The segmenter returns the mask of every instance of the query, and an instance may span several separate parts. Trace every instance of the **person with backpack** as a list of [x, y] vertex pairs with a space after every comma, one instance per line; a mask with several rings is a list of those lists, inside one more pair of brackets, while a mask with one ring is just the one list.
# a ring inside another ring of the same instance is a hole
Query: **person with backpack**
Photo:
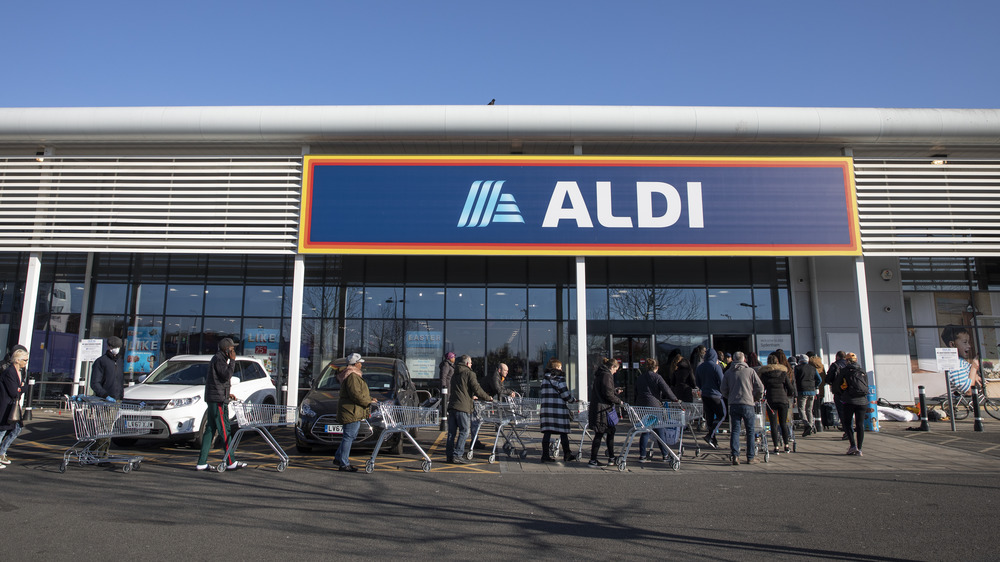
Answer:
[[[862, 449], [864, 437], [864, 418], [868, 410], [868, 380], [867, 375], [857, 363], [857, 356], [853, 353], [847, 353], [844, 366], [839, 369], [833, 388], [839, 391], [844, 415], [843, 422], [850, 444], [847, 455], [862, 456]], [[854, 433], [851, 427], [852, 421], [854, 425]]]
[[804, 425], [802, 437], [807, 437], [813, 433], [815, 425], [813, 413], [813, 406], [823, 379], [819, 374], [822, 370], [822, 362], [815, 355], [807, 359], [800, 355], [800, 363], [795, 369], [796, 386], [798, 393], [798, 406], [800, 417]]
[[846, 363], [847, 352], [843, 351], [836, 351], [835, 360], [828, 369], [825, 381], [830, 387], [834, 403], [840, 424], [840, 427], [844, 433], [842, 440], [848, 440], [848, 431], [844, 419], [843, 404], [841, 400], [841, 392], [836, 382], [839, 372]]

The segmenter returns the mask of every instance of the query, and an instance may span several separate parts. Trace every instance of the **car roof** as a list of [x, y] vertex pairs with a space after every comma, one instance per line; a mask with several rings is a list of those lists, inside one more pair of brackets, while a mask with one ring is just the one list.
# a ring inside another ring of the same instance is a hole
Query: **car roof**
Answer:
[[[167, 362], [174, 361], [209, 362], [215, 355], [179, 355], [171, 357], [165, 361]], [[261, 361], [255, 357], [243, 356], [237, 356], [236, 360], [251, 361], [261, 363]]]
[[[364, 364], [394, 365], [399, 360], [394, 358], [378, 357], [363, 357]], [[339, 358], [332, 361], [330, 364], [339, 367], [346, 366], [346, 358]]]

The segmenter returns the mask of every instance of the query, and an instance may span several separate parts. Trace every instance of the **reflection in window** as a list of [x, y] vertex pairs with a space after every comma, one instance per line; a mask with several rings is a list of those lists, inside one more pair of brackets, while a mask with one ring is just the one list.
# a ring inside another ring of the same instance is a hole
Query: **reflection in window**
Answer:
[[526, 384], [527, 380], [524, 371], [524, 365], [527, 353], [528, 334], [526, 333], [527, 327], [527, 322], [507, 321], [488, 321], [486, 329], [487, 359], [485, 368], [488, 374], [492, 374], [497, 368], [500, 363], [506, 363], [509, 368], [506, 386], [523, 394], [527, 389]]
[[526, 317], [528, 313], [526, 301], [526, 290], [523, 288], [509, 288], [491, 287], [487, 289], [487, 301], [488, 317], [491, 319], [504, 319], [519, 320]]
[[364, 317], [367, 319], [381, 319], [402, 318], [404, 311], [404, 290], [390, 287], [367, 287], [364, 292]]
[[247, 286], [245, 293], [244, 314], [251, 316], [281, 316], [282, 311], [283, 291], [283, 286]]
[[485, 338], [485, 326], [483, 322], [469, 321], [447, 321], [445, 325], [445, 348], [454, 351], [458, 357], [464, 354], [470, 355], [474, 361], [473, 368], [478, 369], [476, 374], [482, 374], [486, 349]]
[[656, 316], [658, 320], [707, 320], [707, 313], [706, 294], [705, 289], [699, 288], [686, 288], [658, 287], [655, 294]]
[[386, 357], [401, 358], [403, 353], [403, 345], [404, 339], [403, 334], [404, 322], [400, 320], [394, 320], [390, 318], [380, 319], [376, 318], [364, 320], [364, 330], [363, 355]]
[[444, 317], [445, 291], [442, 287], [408, 287], [405, 291], [405, 299], [406, 303], [405, 314], [407, 318], [435, 318], [439, 319]]
[[528, 319], [538, 319], [553, 320], [557, 319], [557, 300], [558, 296], [557, 289], [547, 288], [528, 288]]
[[137, 314], [163, 314], [165, 302], [165, 285], [161, 284], [154, 284], [144, 283], [139, 285], [137, 297]]
[[655, 293], [652, 288], [626, 287], [614, 286], [609, 288], [608, 295], [610, 318], [614, 320], [654, 320], [654, 311], [657, 307]]
[[750, 289], [734, 288], [710, 288], [708, 292], [710, 320], [751, 320], [753, 316], [752, 299], [752, 293]]
[[205, 315], [226, 316], [238, 316], [242, 315], [243, 302], [243, 285], [208, 285], [206, 288], [205, 311]]
[[609, 312], [608, 309], [608, 290], [603, 288], [587, 288], [586, 294], [587, 320], [607, 320]]
[[124, 312], [128, 304], [129, 294], [128, 285], [122, 284], [99, 283], [95, 286], [93, 313], [98, 314], [120, 314]]
[[167, 316], [163, 328], [163, 351], [164, 359], [181, 354], [196, 354], [200, 352], [201, 317], [185, 317]]
[[167, 291], [167, 311], [173, 314], [182, 315], [198, 315], [202, 314], [204, 297], [204, 285], [169, 285]]
[[227, 337], [232, 339], [238, 343], [237, 348], [237, 354], [243, 354], [246, 352], [245, 348], [242, 344], [241, 329], [241, 321], [239, 318], [211, 317], [205, 317], [204, 322], [203, 339], [201, 349], [201, 353], [208, 354], [215, 354], [218, 350], [218, 345], [220, 340]]
[[485, 288], [463, 287], [447, 288], [446, 303], [446, 314], [448, 319], [485, 319], [485, 308], [486, 292]]

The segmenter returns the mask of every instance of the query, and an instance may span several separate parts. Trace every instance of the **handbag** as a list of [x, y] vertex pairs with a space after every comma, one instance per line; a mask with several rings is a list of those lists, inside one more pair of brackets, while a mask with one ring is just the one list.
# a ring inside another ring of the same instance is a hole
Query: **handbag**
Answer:
[[609, 427], [615, 427], [618, 423], [620, 419], [616, 408], [613, 405], [607, 413], [607, 421]]

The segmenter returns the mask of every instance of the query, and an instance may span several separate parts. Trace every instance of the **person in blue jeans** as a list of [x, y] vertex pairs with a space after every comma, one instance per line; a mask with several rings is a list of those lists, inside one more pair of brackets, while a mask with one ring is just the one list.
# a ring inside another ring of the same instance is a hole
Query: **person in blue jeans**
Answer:
[[463, 457], [465, 444], [469, 437], [471, 425], [471, 414], [473, 410], [473, 398], [477, 397], [482, 400], [492, 401], [492, 397], [479, 385], [476, 375], [472, 370], [472, 360], [470, 356], [464, 355], [457, 360], [455, 372], [451, 379], [448, 409], [448, 427], [446, 449], [446, 461], [452, 464], [465, 464]]
[[350, 451], [359, 431], [361, 422], [369, 417], [371, 405], [378, 402], [371, 397], [369, 389], [363, 378], [361, 365], [364, 361], [358, 353], [352, 353], [347, 358], [347, 365], [337, 375], [340, 385], [337, 420], [343, 427], [343, 431], [340, 444], [335, 455], [334, 464], [340, 471], [357, 472], [357, 468], [350, 464]]
[[756, 453], [754, 444], [755, 424], [754, 403], [763, 396], [764, 386], [756, 371], [748, 366], [743, 352], [737, 352], [733, 356], [734, 360], [724, 375], [720, 388], [722, 395], [728, 399], [729, 405], [731, 432], [730, 440], [731, 460], [732, 465], [736, 466], [740, 464], [740, 445], [739, 438], [741, 426], [746, 426], [747, 464], [756, 464], [760, 461], [755, 457]]

